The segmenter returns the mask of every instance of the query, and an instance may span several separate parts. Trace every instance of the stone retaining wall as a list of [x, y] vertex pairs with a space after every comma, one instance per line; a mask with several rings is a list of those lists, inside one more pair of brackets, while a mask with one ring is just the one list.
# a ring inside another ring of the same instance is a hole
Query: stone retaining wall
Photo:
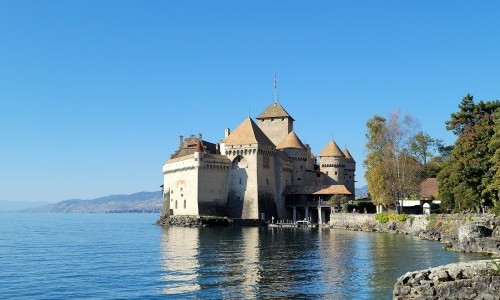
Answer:
[[405, 233], [416, 234], [426, 229], [429, 222], [428, 217], [424, 215], [408, 215], [406, 222], [390, 222], [383, 224], [379, 223], [375, 218], [375, 214], [340, 213], [335, 213], [330, 215], [330, 226], [334, 228], [338, 228], [356, 230], [385, 232], [396, 231]]
[[500, 218], [490, 214], [461, 214], [439, 215], [408, 215], [405, 222], [391, 221], [384, 223], [378, 222], [375, 218], [375, 214], [333, 213], [330, 219], [330, 226], [334, 228], [339, 228], [353, 230], [400, 233], [416, 235], [424, 239], [440, 241], [449, 249], [466, 252], [486, 252], [500, 255]]
[[434, 268], [406, 273], [398, 279], [394, 287], [393, 298], [398, 300], [409, 299], [500, 299], [500, 260], [484, 260], [479, 261], [451, 264]]

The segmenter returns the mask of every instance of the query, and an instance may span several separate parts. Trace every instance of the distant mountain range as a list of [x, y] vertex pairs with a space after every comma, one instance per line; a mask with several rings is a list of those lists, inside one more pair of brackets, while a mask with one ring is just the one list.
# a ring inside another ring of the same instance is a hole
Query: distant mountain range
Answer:
[[65, 200], [57, 203], [45, 205], [33, 208], [34, 207], [18, 210], [21, 212], [48, 213], [117, 213], [140, 212], [160, 212], [162, 205], [162, 194], [161, 190], [156, 192], [141, 192], [128, 195], [112, 195], [90, 200], [75, 199]]
[[368, 189], [367, 185], [366, 185], [359, 188], [355, 188], [355, 195], [356, 199], [359, 199], [368, 197]]

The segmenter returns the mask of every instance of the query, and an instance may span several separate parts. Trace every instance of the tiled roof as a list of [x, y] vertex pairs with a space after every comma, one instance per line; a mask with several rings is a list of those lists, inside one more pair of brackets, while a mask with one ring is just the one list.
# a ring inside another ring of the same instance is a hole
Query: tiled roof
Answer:
[[276, 149], [280, 149], [291, 148], [302, 149], [306, 149], [305, 147], [293, 130], [277, 145]]
[[281, 105], [279, 102], [274, 102], [263, 111], [257, 118], [258, 119], [275, 118], [288, 117], [292, 119], [293, 121], [293, 119]]
[[217, 148], [215, 144], [202, 140], [198, 139], [194, 137], [190, 137], [188, 138], [184, 138], [181, 144], [177, 150], [170, 156], [170, 160], [171, 159], [182, 157], [194, 153], [197, 145], [198, 141], [201, 141], [201, 150], [206, 153], [217, 153]]
[[348, 150], [347, 148], [345, 149], [344, 149], [343, 153], [346, 158], [346, 160], [351, 162], [355, 162], [355, 161], [352, 157], [352, 156]]
[[234, 145], [257, 144], [274, 145], [270, 139], [266, 136], [258, 126], [251, 118], [247, 118], [227, 137], [222, 141], [227, 145]]
[[321, 157], [345, 157], [344, 153], [341, 150], [336, 143], [332, 140], [327, 145], [321, 152], [319, 155]]
[[429, 198], [433, 197], [436, 198], [438, 193], [438, 183], [437, 178], [426, 178], [420, 185], [420, 196], [423, 198]]
[[338, 194], [351, 195], [352, 193], [348, 191], [345, 185], [320, 185], [318, 186], [289, 186], [285, 188], [284, 194], [291, 195], [329, 195]]
[[167, 163], [172, 163], [186, 160], [194, 158], [192, 154], [189, 154], [184, 156], [173, 158], [168, 160]]
[[210, 158], [222, 160], [229, 161], [230, 163], [230, 159], [227, 156], [218, 154], [210, 154], [207, 153], [203, 155], [207, 158]]

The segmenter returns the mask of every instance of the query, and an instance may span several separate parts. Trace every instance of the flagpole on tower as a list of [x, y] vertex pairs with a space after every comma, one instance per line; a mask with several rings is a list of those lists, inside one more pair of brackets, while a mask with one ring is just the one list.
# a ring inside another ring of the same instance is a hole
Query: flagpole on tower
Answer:
[[274, 103], [275, 105], [278, 101], [277, 88], [277, 77], [275, 72], [274, 77]]

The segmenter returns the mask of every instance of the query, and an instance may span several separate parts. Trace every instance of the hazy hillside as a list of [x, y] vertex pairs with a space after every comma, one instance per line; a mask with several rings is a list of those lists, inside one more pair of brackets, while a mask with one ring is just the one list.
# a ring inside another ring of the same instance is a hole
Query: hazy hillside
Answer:
[[355, 188], [355, 195], [356, 199], [365, 198], [368, 196], [368, 189], [367, 185], [366, 185], [359, 188]]
[[46, 205], [39, 207], [22, 210], [22, 212], [56, 213], [98, 213], [121, 212], [160, 212], [162, 204], [162, 194], [159, 190], [158, 192], [141, 192], [128, 195], [112, 195], [91, 200], [73, 199], [63, 201], [53, 204]]
[[49, 204], [49, 202], [40, 202], [20, 201], [16, 201], [0, 200], [0, 212], [12, 212], [21, 210], [26, 209], [38, 207]]

